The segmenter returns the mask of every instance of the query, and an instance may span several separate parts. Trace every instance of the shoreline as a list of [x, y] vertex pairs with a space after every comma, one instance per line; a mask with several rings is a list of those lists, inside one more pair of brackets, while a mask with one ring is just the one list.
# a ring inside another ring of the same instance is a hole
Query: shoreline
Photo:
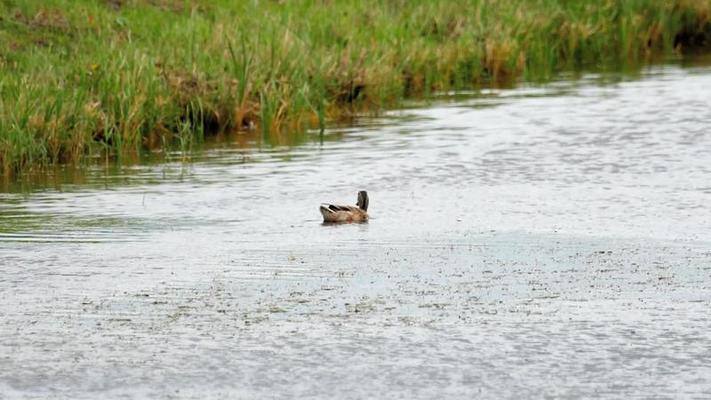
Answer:
[[324, 127], [328, 122], [353, 113], [391, 108], [406, 99], [426, 97], [434, 92], [516, 84], [521, 79], [545, 82], [565, 71], [585, 70], [585, 66], [617, 65], [638, 68], [659, 57], [707, 47], [711, 36], [711, 1], [651, 1], [642, 6], [609, 1], [591, 6], [585, 2], [500, 4], [492, 0], [464, 0], [442, 4], [419, 1], [398, 5], [395, 1], [366, 7], [352, 0], [324, 6], [310, 2], [216, 5], [210, 2], [154, 1], [109, 1], [103, 2], [54, 0], [43, 5], [6, 2], [0, 8], [7, 17], [0, 21], [0, 38], [11, 44], [0, 55], [0, 67], [7, 72], [0, 82], [0, 167], [4, 177], [48, 166], [78, 162], [101, 153], [108, 157], [135, 153], [146, 148], [188, 148], [218, 132], [253, 129], [267, 136], [280, 131]]

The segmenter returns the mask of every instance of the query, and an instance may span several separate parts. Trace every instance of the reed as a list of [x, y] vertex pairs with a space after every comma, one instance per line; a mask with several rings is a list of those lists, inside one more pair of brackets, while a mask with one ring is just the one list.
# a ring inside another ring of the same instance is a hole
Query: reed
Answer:
[[267, 138], [281, 130], [321, 127], [340, 116], [392, 106], [402, 99], [442, 91], [515, 83], [518, 79], [547, 80], [559, 71], [608, 65], [637, 66], [659, 57], [678, 54], [691, 47], [705, 47], [711, 37], [711, 0], [509, 0], [375, 0], [371, 1], [345, 0], [236, 1], [222, 0], [0, 0], [0, 49], [0, 166], [4, 175], [60, 163], [73, 163], [98, 154], [113, 156], [176, 144], [187, 150], [206, 135], [227, 131], [257, 129]]

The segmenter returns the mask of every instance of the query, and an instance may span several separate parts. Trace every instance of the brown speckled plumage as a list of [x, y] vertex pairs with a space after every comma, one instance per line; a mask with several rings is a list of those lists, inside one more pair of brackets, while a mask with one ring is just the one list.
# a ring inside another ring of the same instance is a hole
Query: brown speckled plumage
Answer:
[[364, 222], [368, 220], [367, 210], [369, 201], [367, 192], [361, 190], [358, 194], [357, 206], [326, 204], [321, 204], [320, 210], [325, 222], [343, 223], [348, 222]]

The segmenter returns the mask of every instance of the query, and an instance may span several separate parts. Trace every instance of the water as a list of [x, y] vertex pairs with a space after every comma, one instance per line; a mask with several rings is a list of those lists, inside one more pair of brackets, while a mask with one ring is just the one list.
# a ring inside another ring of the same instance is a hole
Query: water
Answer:
[[[447, 96], [336, 129], [299, 138], [299, 146], [253, 146], [250, 138], [211, 144], [195, 154], [192, 162], [145, 163], [113, 168], [63, 171], [40, 180], [6, 184], [0, 203], [0, 399], [185, 398], [611, 398], [707, 398], [711, 396], [711, 232], [711, 67], [667, 65], [649, 68], [638, 77], [600, 75], [472, 95]], [[359, 189], [369, 190], [372, 220], [367, 225], [321, 225], [318, 204], [324, 201], [353, 203]]]

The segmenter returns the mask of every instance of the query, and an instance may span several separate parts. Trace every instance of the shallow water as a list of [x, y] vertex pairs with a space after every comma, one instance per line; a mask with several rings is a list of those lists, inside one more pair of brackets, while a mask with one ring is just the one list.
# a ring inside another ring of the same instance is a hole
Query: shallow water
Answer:
[[[648, 68], [641, 76], [595, 75], [538, 86], [440, 98], [343, 127], [301, 138], [298, 146], [258, 146], [216, 143], [196, 152], [191, 163], [148, 163], [57, 174], [41, 182], [12, 182], [0, 197], [0, 398], [369, 398], [582, 398], [707, 398], [711, 396], [711, 232], [711, 67], [670, 65]], [[353, 203], [358, 189], [369, 190], [372, 220], [367, 225], [321, 225], [318, 204], [323, 201]]]

